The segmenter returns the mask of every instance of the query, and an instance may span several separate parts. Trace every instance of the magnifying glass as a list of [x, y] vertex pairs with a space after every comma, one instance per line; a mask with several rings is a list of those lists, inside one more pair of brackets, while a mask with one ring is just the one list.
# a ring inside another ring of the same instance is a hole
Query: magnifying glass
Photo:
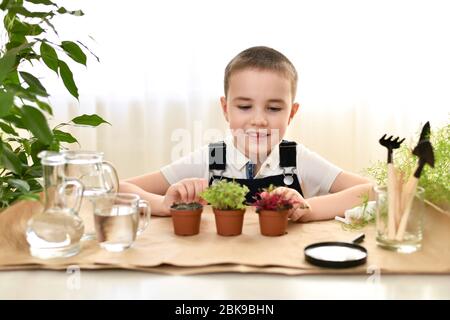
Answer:
[[334, 268], [346, 268], [358, 266], [366, 263], [368, 254], [366, 249], [360, 245], [356, 244], [363, 241], [365, 236], [364, 234], [359, 234], [351, 243], [343, 242], [322, 242], [309, 245], [304, 249], [305, 259], [310, 263], [321, 267]]

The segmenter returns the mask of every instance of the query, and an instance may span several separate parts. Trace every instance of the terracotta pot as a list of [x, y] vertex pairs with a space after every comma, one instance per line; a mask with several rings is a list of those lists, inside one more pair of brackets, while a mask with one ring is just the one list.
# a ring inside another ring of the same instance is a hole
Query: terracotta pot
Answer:
[[259, 215], [259, 219], [260, 229], [261, 234], [265, 236], [279, 236], [287, 234], [288, 214], [288, 210], [275, 211], [267, 210], [261, 210], [258, 215]]
[[174, 228], [174, 232], [176, 235], [185, 236], [195, 235], [199, 233], [200, 224], [201, 220], [201, 215], [204, 208], [200, 208], [196, 210], [179, 210], [171, 209], [172, 220]]
[[240, 235], [242, 232], [244, 215], [246, 210], [221, 210], [213, 208], [213, 213], [214, 211], [217, 232], [219, 235], [226, 236], [233, 236]]

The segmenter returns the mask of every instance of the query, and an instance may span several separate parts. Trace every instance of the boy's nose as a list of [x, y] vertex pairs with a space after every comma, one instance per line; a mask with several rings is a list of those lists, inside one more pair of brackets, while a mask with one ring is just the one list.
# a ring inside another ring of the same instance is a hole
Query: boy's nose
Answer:
[[263, 127], [268, 125], [268, 123], [266, 119], [262, 114], [258, 113], [253, 117], [252, 116], [251, 124], [254, 126], [261, 126]]

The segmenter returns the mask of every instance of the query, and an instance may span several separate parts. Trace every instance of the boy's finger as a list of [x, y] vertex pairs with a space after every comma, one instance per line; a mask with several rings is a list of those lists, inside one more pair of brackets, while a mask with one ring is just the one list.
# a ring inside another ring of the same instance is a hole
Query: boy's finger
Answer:
[[187, 191], [187, 195], [186, 202], [193, 202], [195, 198], [195, 183], [191, 181], [192, 182], [186, 183], [184, 185]]
[[290, 217], [291, 221], [298, 221], [301, 217], [303, 215], [299, 210], [295, 209], [292, 213]]
[[187, 195], [187, 191], [184, 185], [182, 184], [180, 184], [176, 186], [176, 191], [178, 194], [181, 202], [186, 202]]
[[[202, 179], [200, 182], [201, 188], [200, 194], [201, 192], [202, 193], [209, 187], [208, 182], [206, 179]], [[201, 197], [201, 196], [199, 193], [199, 202], [204, 205], [207, 205], [208, 203], [208, 201], [207, 201]]]
[[193, 182], [195, 183], [194, 184], [195, 194], [194, 201], [198, 202], [200, 198], [200, 194], [203, 190], [203, 186], [202, 181], [198, 180], [197, 180]]
[[275, 189], [272, 192], [275, 194], [281, 195], [285, 195], [288, 190], [287, 188], [283, 187], [279, 187]]

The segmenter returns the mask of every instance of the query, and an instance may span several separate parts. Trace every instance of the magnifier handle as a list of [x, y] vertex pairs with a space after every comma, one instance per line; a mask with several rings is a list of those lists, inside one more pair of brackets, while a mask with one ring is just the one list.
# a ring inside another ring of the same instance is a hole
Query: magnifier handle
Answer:
[[364, 240], [365, 236], [365, 234], [363, 233], [359, 234], [352, 242], [353, 243], [360, 243]]

